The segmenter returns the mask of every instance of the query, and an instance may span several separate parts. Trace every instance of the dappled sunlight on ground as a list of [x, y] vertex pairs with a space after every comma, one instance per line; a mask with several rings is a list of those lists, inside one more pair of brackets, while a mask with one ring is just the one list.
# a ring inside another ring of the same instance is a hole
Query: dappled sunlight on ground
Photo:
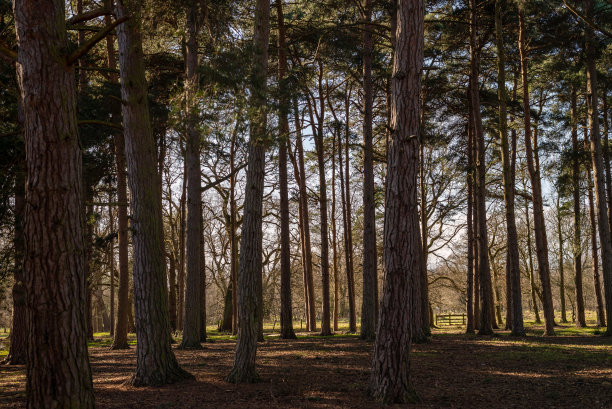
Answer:
[[[204, 349], [195, 351], [174, 350], [181, 365], [196, 376], [195, 380], [157, 388], [135, 388], [125, 384], [135, 370], [136, 347], [123, 351], [108, 351], [110, 343], [107, 334], [100, 334], [90, 348], [97, 407], [102, 409], [189, 408], [276, 408], [297, 407], [320, 408], [375, 408], [380, 406], [368, 399], [366, 393], [373, 343], [360, 340], [357, 336], [340, 334], [332, 337], [321, 337], [308, 333], [296, 340], [281, 340], [276, 337], [267, 337], [265, 342], [259, 344], [257, 359], [261, 382], [249, 385], [229, 385], [223, 379], [232, 366], [235, 343], [230, 334], [221, 334], [210, 330], [212, 342], [204, 344]], [[570, 336], [513, 338], [501, 330], [499, 336], [485, 337], [464, 334], [461, 328], [435, 330], [430, 342], [414, 345], [411, 357], [411, 377], [423, 402], [410, 407], [423, 408], [454, 407], [474, 408], [523, 407], [561, 408], [565, 407], [612, 408], [612, 339], [598, 336], [582, 336], [576, 331]], [[25, 380], [23, 367], [0, 367], [0, 408], [23, 408]]]

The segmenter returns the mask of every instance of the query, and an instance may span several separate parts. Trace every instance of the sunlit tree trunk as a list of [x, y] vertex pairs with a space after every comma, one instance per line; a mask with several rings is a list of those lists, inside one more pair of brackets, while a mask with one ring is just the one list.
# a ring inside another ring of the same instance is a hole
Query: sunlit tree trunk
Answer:
[[512, 334], [518, 336], [524, 335], [520, 274], [520, 268], [518, 244], [518, 235], [516, 225], [514, 188], [515, 190], [515, 183], [511, 168], [510, 150], [508, 138], [507, 111], [507, 99], [505, 67], [505, 59], [503, 23], [502, 19], [506, 6], [505, 0], [495, 0], [495, 20], [497, 55], [498, 83], [498, 114], [500, 145], [502, 162], [502, 172], [504, 188], [504, 196], [507, 236], [506, 294], [507, 308], [507, 320], [506, 327], [512, 330]]
[[262, 208], [264, 184], [266, 150], [269, 140], [267, 133], [266, 82], [268, 55], [270, 4], [270, 0], [257, 0], [255, 9], [254, 50], [251, 78], [251, 105], [249, 152], [240, 251], [240, 258], [238, 275], [239, 325], [234, 364], [226, 380], [234, 383], [253, 382], [258, 379], [255, 363], [258, 335], [260, 328], [263, 301], [260, 296], [262, 269]]
[[[591, 171], [587, 166], [586, 172], [587, 172], [589, 214], [590, 228], [590, 234], [592, 254], [594, 285], [596, 304], [596, 308], [597, 326], [604, 326], [606, 321], [601, 286], [600, 271], [597, 236], [598, 227], [593, 189], [593, 181]], [[588, 135], [585, 128], [585, 148], [588, 148]]]
[[372, 114], [373, 106], [372, 66], [373, 43], [371, 22], [373, 5], [371, 0], [365, 0], [362, 15], [362, 19], [364, 24], [362, 38], [363, 88], [363, 141], [364, 145], [363, 162], [363, 213], [363, 288], [361, 326], [361, 331], [360, 335], [362, 339], [374, 339], [376, 328], [376, 305], [378, 301], [377, 288], [377, 262], [374, 187]]
[[[591, 157], [592, 161], [597, 220], [599, 229], [599, 240], [601, 247], [604, 294], [606, 307], [606, 316], [608, 323], [612, 320], [612, 246], [606, 198], [604, 166], [602, 158], [602, 150], [599, 126], [598, 101], [598, 84], [596, 64], [596, 46], [592, 27], [587, 24], [585, 30], [587, 85], [587, 103], [588, 111]], [[585, 10], [587, 19], [592, 20], [593, 14], [593, 0], [585, 0]], [[606, 336], [612, 336], [612, 326], [608, 325], [606, 332]]]
[[399, 0], [397, 14], [396, 50], [393, 65], [392, 90], [391, 139], [388, 147], [383, 256], [385, 276], [385, 281], [374, 351], [369, 391], [375, 398], [387, 403], [402, 403], [416, 400], [409, 376], [409, 355], [411, 344], [411, 320], [413, 316], [410, 310], [413, 304], [422, 301], [412, 299], [416, 293], [410, 288], [418, 284], [422, 266], [422, 244], [420, 235], [417, 193], [418, 187], [418, 152], [420, 79], [423, 62], [424, 3], [418, 0]]
[[65, 24], [65, 6], [63, 1], [34, 2], [27, 0], [15, 0], [14, 9], [18, 46], [17, 71], [23, 109], [27, 180], [25, 196], [24, 259], [26, 346], [26, 404], [28, 409], [51, 408], [94, 408], [93, 388], [86, 341], [86, 286], [82, 204], [83, 196], [82, 161], [77, 128], [75, 76], [73, 65], [67, 65], [64, 53], [68, 46]]
[[187, 349], [200, 348], [201, 312], [201, 252], [200, 244], [201, 238], [201, 193], [200, 144], [200, 135], [197, 128], [198, 115], [196, 98], [199, 86], [198, 63], [198, 4], [193, 0], [188, 6], [186, 27], [187, 35], [185, 58], [186, 73], [185, 92], [187, 110], [186, 115], [186, 139], [185, 164], [187, 171], [187, 269], [182, 341], [179, 348]]
[[532, 141], [529, 89], [527, 60], [525, 19], [523, 5], [519, 9], [519, 46], [521, 65], [521, 73], [523, 92], [523, 110], [526, 157], [531, 182], [534, 219], [534, 230], [538, 268], [542, 289], [542, 297], [545, 320], [545, 335], [554, 335], [554, 313], [550, 279], [550, 274], [548, 256], [548, 246], [544, 215], [540, 174], [537, 158], [533, 157], [537, 154], [538, 147], [536, 141]]
[[171, 338], [168, 314], [161, 206], [159, 198], [160, 181], [156, 165], [156, 149], [150, 122], [141, 34], [141, 4], [139, 0], [117, 0], [115, 12], [117, 18], [130, 17], [129, 21], [117, 27], [122, 98], [124, 102], [122, 106], [126, 156], [131, 197], [130, 204], [134, 262], [133, 267], [135, 319], [137, 339], [137, 351], [136, 372], [130, 382], [135, 386], [156, 385], [172, 383], [192, 376], [179, 367], [171, 348]]

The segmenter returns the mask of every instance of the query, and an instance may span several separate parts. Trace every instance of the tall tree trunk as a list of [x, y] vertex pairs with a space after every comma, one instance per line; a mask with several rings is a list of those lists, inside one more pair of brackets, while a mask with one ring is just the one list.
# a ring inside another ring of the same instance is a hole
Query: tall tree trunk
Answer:
[[504, 196], [507, 236], [506, 294], [507, 310], [506, 328], [512, 330], [512, 335], [519, 336], [525, 335], [523, 321], [519, 254], [515, 210], [515, 182], [512, 170], [508, 137], [507, 114], [507, 99], [505, 65], [505, 59], [503, 23], [502, 19], [506, 8], [505, 0], [495, 0], [495, 22], [497, 53], [498, 85], [498, 97], [499, 103], [498, 110], [499, 132], [504, 190]]
[[311, 246], [308, 201], [308, 195], [306, 185], [306, 177], [304, 161], [304, 153], [302, 141], [302, 135], [297, 104], [297, 100], [294, 100], [294, 117], [296, 125], [296, 153], [300, 177], [298, 181], [299, 189], [299, 196], [302, 225], [301, 232], [303, 237], [302, 242], [302, 253], [304, 273], [305, 295], [305, 306], [307, 318], [307, 331], [316, 331], [316, 317], [312, 261], [312, 253]]
[[200, 342], [207, 342], [207, 314], [206, 305], [207, 301], [206, 292], [206, 263], [204, 245], [204, 223], [203, 210], [201, 206], [200, 213], [200, 269], [200, 287], [201, 291], [200, 300]]
[[[595, 63], [596, 55], [596, 46], [593, 33], [593, 29], [588, 23], [585, 27], [585, 33], [587, 84], [587, 99], [589, 126], [591, 159], [592, 159], [593, 175], [598, 224], [602, 258], [602, 265], [606, 314], [608, 324], [612, 319], [612, 246], [606, 198], [604, 166], [602, 158], [602, 150], [599, 126], [598, 103], [598, 86], [597, 71]], [[585, 0], [585, 12], [587, 19], [592, 20], [593, 14], [593, 0]], [[612, 326], [608, 325], [605, 336], [612, 336]]]
[[[109, 268], [110, 272], [109, 275], [110, 297], [110, 336], [114, 336], [115, 316], [115, 261], [114, 244], [114, 240], [111, 239], [109, 243]], [[109, 188], [109, 203], [108, 210], [109, 222], [109, 226], [110, 234], [113, 234], [114, 228], [114, 215], [112, 206], [110, 203], [112, 202], [113, 196], [110, 192], [110, 185]]]
[[[128, 330], [128, 313], [131, 307], [128, 300], [129, 286], [128, 232], [127, 197], [127, 181], [124, 133], [120, 131], [115, 133], [113, 137], [117, 182], [117, 199], [118, 203], [117, 212], [117, 228], [119, 268], [119, 278], [117, 294], [117, 310], [113, 342], [110, 349], [129, 349], [127, 338]], [[116, 59], [114, 47], [114, 36], [109, 34], [106, 39], [107, 63], [108, 69], [116, 70]], [[121, 123], [121, 108], [119, 103], [113, 103], [111, 110], [111, 121], [117, 124]], [[115, 72], [110, 72], [109, 77], [113, 84], [119, 84], [119, 78]], [[105, 6], [108, 10], [113, 8], [113, 0], [105, 0]], [[111, 20], [110, 16], [105, 16], [105, 24], [110, 26]]]
[[608, 111], [608, 97], [606, 87], [603, 90], [602, 104], [603, 124], [603, 132], [604, 142], [603, 155], [606, 183], [607, 202], [608, 210], [608, 219], [612, 231], [612, 176], [610, 166], [610, 157], [609, 134]]
[[[237, 288], [238, 272], [238, 252], [237, 227], [237, 210], [235, 194], [236, 182], [235, 167], [236, 143], [238, 132], [233, 132], [230, 147], [230, 173], [231, 175], [230, 180], [230, 258], [231, 289]], [[231, 330], [233, 335], [237, 335], [238, 331], [238, 297], [232, 292], [232, 296], [231, 300], [232, 304], [231, 315]], [[238, 124], [236, 124], [236, 131], [238, 128]], [[239, 120], [239, 116], [237, 116], [237, 121]]]
[[523, 6], [519, 6], [519, 46], [521, 65], [521, 73], [523, 92], [523, 109], [526, 157], [531, 182], [534, 219], [534, 230], [539, 274], [542, 287], [543, 305], [545, 320], [545, 335], [554, 336], [554, 312], [550, 280], [550, 274], [548, 256], [548, 246], [543, 207], [540, 172], [536, 157], [538, 149], [537, 142], [532, 140], [529, 89], [527, 60], [525, 19]]
[[244, 206], [238, 277], [239, 319], [239, 327], [234, 364], [227, 380], [234, 383], [253, 382], [258, 379], [255, 363], [258, 334], [260, 327], [263, 300], [260, 297], [262, 269], [262, 209], [265, 168], [265, 157], [268, 141], [266, 117], [267, 113], [266, 104], [266, 78], [268, 62], [268, 46], [270, 31], [269, 23], [270, 13], [270, 0], [257, 0], [255, 9], [254, 50], [251, 79], [251, 115], [248, 165]]
[[[10, 365], [22, 365], [26, 364], [27, 353], [26, 344], [27, 340], [26, 325], [26, 289], [24, 279], [24, 222], [26, 186], [26, 177], [25, 160], [21, 160], [17, 163], [17, 171], [15, 177], [14, 218], [14, 235], [13, 239], [14, 251], [14, 263], [12, 295], [13, 301], [13, 306], [10, 337], [9, 353], [3, 362]], [[24, 124], [23, 109], [21, 102], [18, 107], [18, 121], [22, 128]], [[25, 151], [23, 158], [25, 159]]]
[[288, 116], [290, 105], [290, 100], [287, 94], [286, 79], [287, 65], [284, 17], [282, 7], [282, 0], [276, 0], [276, 5], [278, 25], [278, 81], [280, 85], [279, 96], [279, 176], [280, 198], [281, 248], [281, 305], [280, 322], [281, 328], [280, 337], [284, 339], [295, 339], [296, 335], [293, 329], [293, 319], [291, 285], [290, 233], [289, 216], [287, 153], [287, 143], [289, 136], [289, 123]]
[[485, 175], [486, 171], [485, 160], [485, 143], [480, 110], [479, 81], [478, 79], [480, 62], [479, 51], [476, 44], [477, 30], [477, 13], [475, 0], [470, 0], [471, 18], [470, 41], [470, 82], [471, 90], [470, 94], [474, 125], [476, 148], [476, 195], [478, 227], [477, 231], [478, 263], [478, 272], [480, 288], [480, 306], [479, 335], [489, 335], [493, 333], [492, 310], [492, 290], [491, 275], [488, 254], [488, 242], [486, 220], [486, 194]]
[[372, 15], [372, 0], [365, 0], [362, 16], [363, 26], [362, 40], [363, 86], [363, 141], [364, 145], [363, 162], [363, 257], [363, 288], [361, 326], [360, 338], [371, 340], [375, 338], [376, 332], [376, 305], [378, 301], [377, 288], [377, 262], [374, 187], [372, 113], [373, 104], [372, 67], [373, 47], [371, 19]]
[[336, 219], [336, 163], [335, 159], [336, 141], [337, 135], [339, 138], [339, 130], [337, 126], [334, 131], [331, 156], [332, 158], [332, 205], [331, 212], [332, 230], [331, 228], [332, 236], [332, 252], [333, 268], [334, 290], [333, 326], [333, 331], [338, 331], [338, 319], [339, 295], [338, 261]]
[[[320, 107], [316, 130], [314, 127], [314, 121], [312, 121], [318, 167], [319, 179], [319, 202], [321, 223], [320, 228], [321, 232], [320, 236], [321, 244], [321, 258], [320, 262], [322, 285], [322, 308], [321, 331], [321, 336], [331, 335], [330, 315], [329, 272], [329, 248], [328, 231], [329, 227], [328, 222], [327, 199], [327, 186], [325, 168], [325, 151], [323, 133], [323, 129], [325, 114], [325, 107], [322, 82], [323, 74], [323, 64], [319, 60], [319, 75], [318, 84]], [[316, 105], [316, 101], [313, 101], [313, 105]]]
[[467, 161], [468, 167], [466, 184], [467, 184], [467, 256], [466, 305], [467, 318], [466, 329], [466, 334], [473, 334], [475, 329], [474, 302], [474, 255], [473, 244], [474, 244], [473, 219], [473, 151], [472, 147], [473, 143], [473, 132], [471, 116], [471, 112], [468, 112], [467, 137]]
[[477, 148], [477, 144], [475, 139], [476, 135], [474, 127], [473, 109], [471, 107], [471, 87], [468, 86], [468, 99], [471, 121], [472, 143], [471, 147], [472, 157], [470, 165], [473, 189], [472, 195], [472, 221], [473, 241], [472, 245], [474, 265], [473, 265], [474, 299], [474, 324], [477, 331], [480, 327], [480, 290], [479, 267], [478, 242], [478, 205], [476, 183], [476, 176], [477, 168], [476, 164]]
[[131, 196], [130, 202], [134, 262], [133, 266], [135, 318], [137, 339], [137, 359], [136, 372], [130, 381], [134, 386], [161, 385], [192, 377], [180, 368], [172, 350], [168, 312], [162, 224], [161, 202], [158, 198], [160, 181], [156, 167], [156, 149], [150, 122], [141, 34], [141, 0], [118, 0], [115, 9], [116, 18], [131, 17], [128, 21], [117, 28], [121, 82], [123, 123], [125, 136], [125, 147]]
[[35, 3], [25, 0], [15, 0], [14, 11], [18, 44], [17, 71], [23, 109], [27, 180], [25, 196], [24, 263], [26, 342], [26, 404], [29, 409], [64, 407], [94, 408], [93, 385], [87, 349], [86, 330], [86, 280], [83, 272], [85, 267], [82, 205], [83, 195], [82, 163], [77, 126], [74, 66], [66, 64], [66, 57], [63, 53], [68, 47], [65, 23], [65, 4], [59, 0]]
[[350, 180], [349, 153], [350, 133], [350, 97], [351, 91], [349, 87], [345, 97], [345, 138], [344, 153], [345, 163], [344, 168], [345, 172], [343, 178], [342, 151], [342, 144], [339, 138], [339, 162], [341, 186], [341, 198], [343, 205], [344, 238], [345, 242], [345, 259], [348, 291], [349, 311], [349, 333], [356, 333], [356, 315], [355, 288], [352, 235], [352, 214]]
[[198, 115], [196, 98], [199, 86], [198, 63], [198, 4], [193, 1], [189, 3], [187, 14], [187, 37], [185, 57], [186, 74], [185, 93], [187, 110], [186, 115], [186, 138], [185, 165], [187, 170], [187, 270], [182, 342], [178, 348], [185, 349], [201, 349], [200, 341], [201, 319], [201, 260], [201, 204], [200, 135], [197, 128]]
[[[596, 301], [596, 308], [597, 326], [604, 326], [606, 321], [605, 317], [603, 300], [601, 287], [599, 261], [597, 239], [597, 229], [598, 225], [596, 217], [596, 213], [593, 189], [593, 181], [591, 173], [591, 169], [587, 168], [588, 196], [589, 207], [590, 225], [591, 229], [590, 233], [592, 253], [593, 268], [594, 286]], [[588, 148], [588, 135], [585, 128], [585, 144]], [[581, 281], [578, 285], [582, 286]]]
[[583, 286], [581, 231], [581, 213], [580, 209], [581, 205], [580, 188], [580, 152], [578, 142], [577, 98], [576, 93], [576, 87], [572, 85], [571, 96], [571, 116], [570, 120], [573, 155], [572, 162], [573, 211], [574, 213], [574, 221], [573, 254], [573, 258], [575, 285], [575, 291], [577, 315], [576, 325], [580, 327], [586, 326], [584, 307]]
[[385, 217], [383, 255], [385, 280], [373, 360], [369, 391], [375, 398], [388, 403], [402, 403], [416, 400], [409, 376], [409, 354], [411, 346], [411, 332], [413, 315], [410, 310], [413, 305], [421, 302], [420, 297], [414, 300], [415, 292], [410, 288], [419, 284], [422, 265], [422, 244], [420, 234], [417, 192], [418, 188], [419, 129], [420, 89], [420, 79], [423, 62], [424, 4], [418, 0], [399, 0], [397, 15], [396, 47], [393, 65], [392, 92], [391, 138], [387, 155], [388, 170], [386, 184]]
[[187, 216], [186, 205], [188, 174], [186, 161], [184, 162], [183, 171], [183, 175], [182, 192], [179, 201], [180, 216], [179, 227], [179, 257], [178, 280], [178, 309], [177, 313], [178, 325], [178, 330], [182, 332], [184, 325], [185, 289], [185, 243]]

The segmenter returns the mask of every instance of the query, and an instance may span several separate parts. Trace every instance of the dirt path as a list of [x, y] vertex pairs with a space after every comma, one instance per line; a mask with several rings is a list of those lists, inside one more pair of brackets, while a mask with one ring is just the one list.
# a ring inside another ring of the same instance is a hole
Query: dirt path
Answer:
[[[352, 337], [313, 338], [291, 341], [269, 340], [258, 347], [258, 362], [262, 383], [235, 386], [222, 379], [232, 366], [234, 341], [209, 342], [202, 351], [175, 351], [184, 368], [196, 375], [196, 380], [158, 388], [134, 388], [123, 385], [135, 367], [135, 347], [128, 351], [110, 351], [102, 347], [90, 348], [98, 408], [147, 409], [186, 408], [372, 408], [380, 406], [368, 399], [365, 390], [368, 381], [372, 344]], [[430, 343], [414, 346], [411, 363], [412, 380], [423, 402], [410, 407], [425, 408], [563, 408], [612, 408], [612, 340], [599, 337], [566, 337], [546, 338], [534, 337], [518, 340], [507, 337], [483, 338], [441, 334], [433, 337]], [[25, 375], [22, 368], [0, 367], [0, 408], [23, 408]]]

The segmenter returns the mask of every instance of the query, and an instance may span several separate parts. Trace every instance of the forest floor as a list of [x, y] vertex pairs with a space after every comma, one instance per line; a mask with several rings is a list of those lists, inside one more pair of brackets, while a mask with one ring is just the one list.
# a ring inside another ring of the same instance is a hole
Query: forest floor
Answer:
[[[90, 350], [97, 407], [101, 409], [120, 408], [155, 409], [184, 408], [372, 408], [381, 407], [366, 396], [373, 343], [360, 340], [357, 336], [341, 334], [330, 337], [322, 337], [302, 332], [297, 340], [285, 341], [271, 334], [258, 346], [257, 361], [261, 382], [248, 385], [228, 384], [223, 378], [232, 366], [235, 341], [225, 334], [210, 331], [211, 342], [204, 343], [204, 349], [196, 351], [175, 351], [181, 366], [195, 375], [196, 379], [158, 388], [135, 388], [124, 384], [135, 369], [135, 347], [125, 351], [108, 351], [109, 334], [97, 334], [96, 341], [90, 344]], [[467, 336], [459, 326], [435, 330], [430, 342], [413, 346], [410, 373], [422, 402], [408, 407], [421, 408], [612, 408], [612, 339], [599, 336], [596, 328], [581, 330], [568, 326], [558, 328], [556, 337], [542, 337], [541, 326], [529, 326], [526, 338], [512, 338], [504, 331], [493, 337]], [[25, 406], [25, 375], [23, 367], [0, 366], [0, 408], [20, 408]]]

